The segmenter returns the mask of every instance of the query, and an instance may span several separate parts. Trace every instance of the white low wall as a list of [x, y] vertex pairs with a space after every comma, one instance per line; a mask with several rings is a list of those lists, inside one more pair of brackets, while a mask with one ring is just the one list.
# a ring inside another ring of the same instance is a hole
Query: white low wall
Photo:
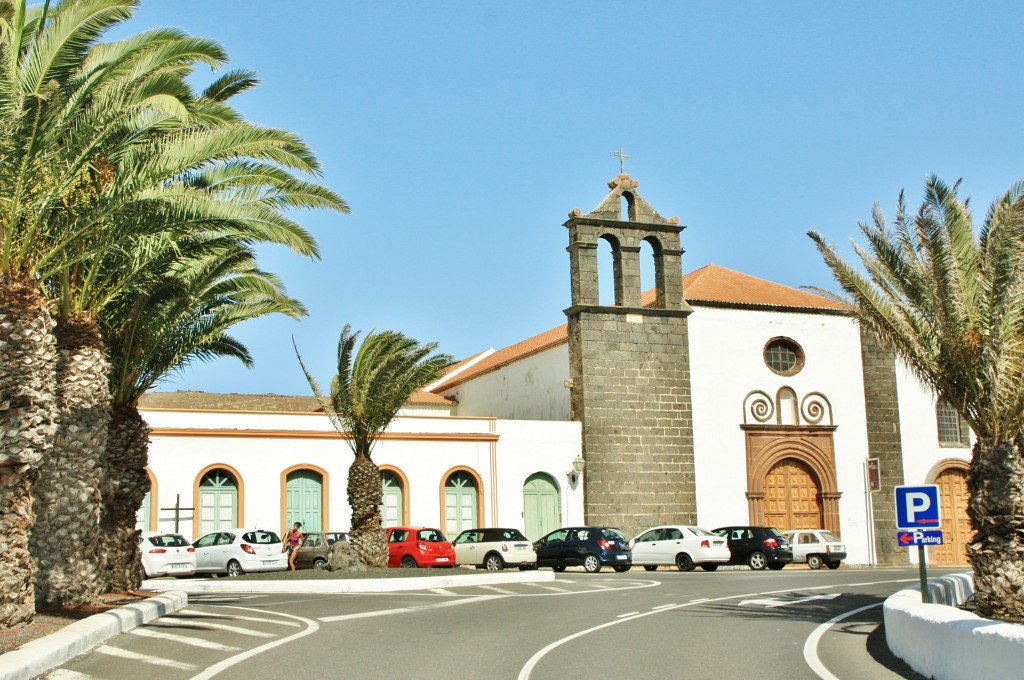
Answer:
[[902, 590], [887, 599], [883, 608], [887, 644], [892, 652], [906, 662], [918, 673], [937, 680], [1009, 679], [1022, 677], [1024, 666], [1024, 625], [994, 622], [957, 608], [973, 594], [973, 574], [967, 573], [929, 579], [928, 586], [933, 604], [922, 604], [920, 587]]

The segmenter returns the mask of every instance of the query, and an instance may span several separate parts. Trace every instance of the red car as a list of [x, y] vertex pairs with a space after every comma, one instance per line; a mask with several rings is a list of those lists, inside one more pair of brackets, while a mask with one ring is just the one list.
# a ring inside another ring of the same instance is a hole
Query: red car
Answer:
[[407, 568], [426, 567], [452, 567], [455, 563], [455, 553], [452, 545], [440, 530], [421, 527], [399, 527], [387, 527], [387, 539], [389, 555], [388, 567], [403, 567]]

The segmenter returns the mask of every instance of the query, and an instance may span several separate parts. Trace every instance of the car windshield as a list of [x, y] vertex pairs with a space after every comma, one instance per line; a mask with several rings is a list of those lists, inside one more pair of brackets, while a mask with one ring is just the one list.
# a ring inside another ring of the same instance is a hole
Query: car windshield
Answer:
[[825, 541], [830, 542], [841, 542], [841, 538], [832, 533], [827, 531], [824, 531], [819, 534]]
[[717, 537], [720, 535], [711, 532], [707, 530], [700, 527], [687, 527], [691, 532], [698, 536], [710, 536]]
[[773, 528], [767, 528], [766, 533], [770, 536], [779, 539], [787, 540], [775, 529]]
[[278, 536], [273, 531], [254, 531], [243, 534], [242, 538], [246, 543], [257, 544], [271, 544], [281, 542]]
[[446, 540], [443, 534], [439, 531], [431, 529], [419, 530], [417, 537], [420, 540], [430, 542], [442, 542]]
[[618, 531], [614, 529], [607, 528], [600, 531], [603, 538], [611, 540], [625, 540], [625, 537]]

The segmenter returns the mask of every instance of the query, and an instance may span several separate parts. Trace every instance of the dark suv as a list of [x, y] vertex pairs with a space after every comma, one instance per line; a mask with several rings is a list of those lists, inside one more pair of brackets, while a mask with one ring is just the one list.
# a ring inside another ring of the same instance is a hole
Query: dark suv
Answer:
[[752, 526], [732, 526], [717, 528], [713, 532], [727, 539], [731, 555], [729, 564], [747, 564], [752, 570], [762, 570], [767, 567], [774, 570], [780, 570], [794, 558], [792, 548], [778, 531], [772, 527]]
[[538, 540], [534, 544], [538, 567], [550, 567], [557, 572], [564, 571], [567, 566], [583, 566], [588, 573], [598, 573], [603, 566], [612, 566], [616, 572], [627, 572], [631, 566], [631, 552], [627, 539], [616, 529], [608, 527], [568, 527], [553, 531]]

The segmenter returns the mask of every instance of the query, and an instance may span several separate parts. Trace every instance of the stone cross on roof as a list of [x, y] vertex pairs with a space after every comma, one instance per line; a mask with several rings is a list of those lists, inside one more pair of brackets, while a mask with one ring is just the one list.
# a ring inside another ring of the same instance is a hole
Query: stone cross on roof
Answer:
[[629, 155], [624, 153], [623, 149], [620, 148], [619, 150], [613, 153], [613, 155], [619, 158], [620, 162], [620, 174], [624, 174], [624, 160], [630, 157]]

